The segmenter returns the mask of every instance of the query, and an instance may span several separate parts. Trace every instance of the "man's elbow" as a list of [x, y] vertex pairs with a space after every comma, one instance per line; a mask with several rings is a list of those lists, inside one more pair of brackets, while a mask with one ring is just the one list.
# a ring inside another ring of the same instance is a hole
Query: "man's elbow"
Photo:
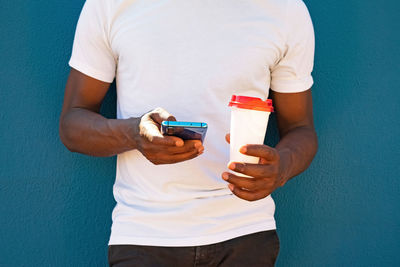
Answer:
[[66, 118], [64, 117], [66, 116], [61, 115], [60, 119], [59, 128], [59, 136], [61, 141], [67, 149], [71, 152], [78, 152], [74, 145], [74, 140], [71, 127], [69, 126]]
[[313, 158], [314, 158], [318, 151], [319, 146], [318, 137], [316, 132], [314, 128], [312, 128], [312, 132], [313, 138], [312, 138], [313, 154]]

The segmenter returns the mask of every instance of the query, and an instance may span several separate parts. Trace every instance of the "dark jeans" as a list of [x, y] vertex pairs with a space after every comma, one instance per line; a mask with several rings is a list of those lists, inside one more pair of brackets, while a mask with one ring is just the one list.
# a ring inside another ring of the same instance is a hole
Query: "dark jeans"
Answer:
[[127, 245], [113, 245], [109, 246], [108, 255], [110, 266], [117, 267], [135, 266], [152, 267], [161, 267], [212, 266], [225, 266], [229, 267], [238, 266], [250, 267], [267, 266], [274, 266], [279, 250], [279, 240], [276, 231], [272, 230], [246, 235], [216, 244], [188, 247], [161, 247], [149, 246]]

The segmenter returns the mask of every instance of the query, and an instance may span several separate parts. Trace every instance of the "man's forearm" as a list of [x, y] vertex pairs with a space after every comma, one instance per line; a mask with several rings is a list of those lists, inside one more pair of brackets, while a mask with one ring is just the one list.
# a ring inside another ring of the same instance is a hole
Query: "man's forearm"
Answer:
[[283, 169], [283, 178], [285, 182], [290, 179], [304, 171], [311, 163], [317, 151], [318, 146], [317, 137], [315, 130], [311, 127], [297, 127], [287, 132], [281, 139], [276, 148], [281, 156], [281, 162], [284, 164]]
[[137, 125], [136, 118], [126, 119], [107, 119], [99, 114], [92, 111], [80, 108], [73, 108], [61, 116], [60, 125], [60, 136], [62, 141], [67, 148], [72, 151], [94, 156], [111, 156], [130, 150], [135, 149], [136, 145], [134, 137], [137, 133]]

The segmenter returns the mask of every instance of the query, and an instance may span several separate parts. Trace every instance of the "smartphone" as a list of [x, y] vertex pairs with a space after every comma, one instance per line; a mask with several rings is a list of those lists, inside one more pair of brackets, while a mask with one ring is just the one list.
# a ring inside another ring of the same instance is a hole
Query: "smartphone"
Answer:
[[203, 141], [205, 137], [207, 130], [208, 126], [207, 123], [201, 122], [192, 122], [172, 121], [162, 121], [161, 126], [161, 132], [165, 135], [170, 135], [179, 137], [183, 139], [184, 140], [199, 140]]

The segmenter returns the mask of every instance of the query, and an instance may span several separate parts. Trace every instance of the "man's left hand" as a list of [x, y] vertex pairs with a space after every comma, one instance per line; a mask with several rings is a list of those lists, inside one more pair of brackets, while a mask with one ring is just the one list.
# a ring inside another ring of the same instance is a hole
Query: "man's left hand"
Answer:
[[[236, 196], [245, 200], [252, 201], [258, 200], [266, 197], [279, 187], [284, 185], [287, 180], [285, 173], [289, 165], [289, 152], [279, 151], [277, 149], [264, 145], [256, 145], [250, 144], [245, 146], [241, 147], [240, 152], [246, 155], [259, 157], [260, 159], [258, 164], [254, 164], [238, 162], [231, 162], [228, 167], [233, 171], [247, 175], [252, 177], [243, 177], [227, 172], [222, 173], [222, 178], [229, 183], [229, 188]], [[227, 141], [229, 141], [229, 136], [227, 136]]]

